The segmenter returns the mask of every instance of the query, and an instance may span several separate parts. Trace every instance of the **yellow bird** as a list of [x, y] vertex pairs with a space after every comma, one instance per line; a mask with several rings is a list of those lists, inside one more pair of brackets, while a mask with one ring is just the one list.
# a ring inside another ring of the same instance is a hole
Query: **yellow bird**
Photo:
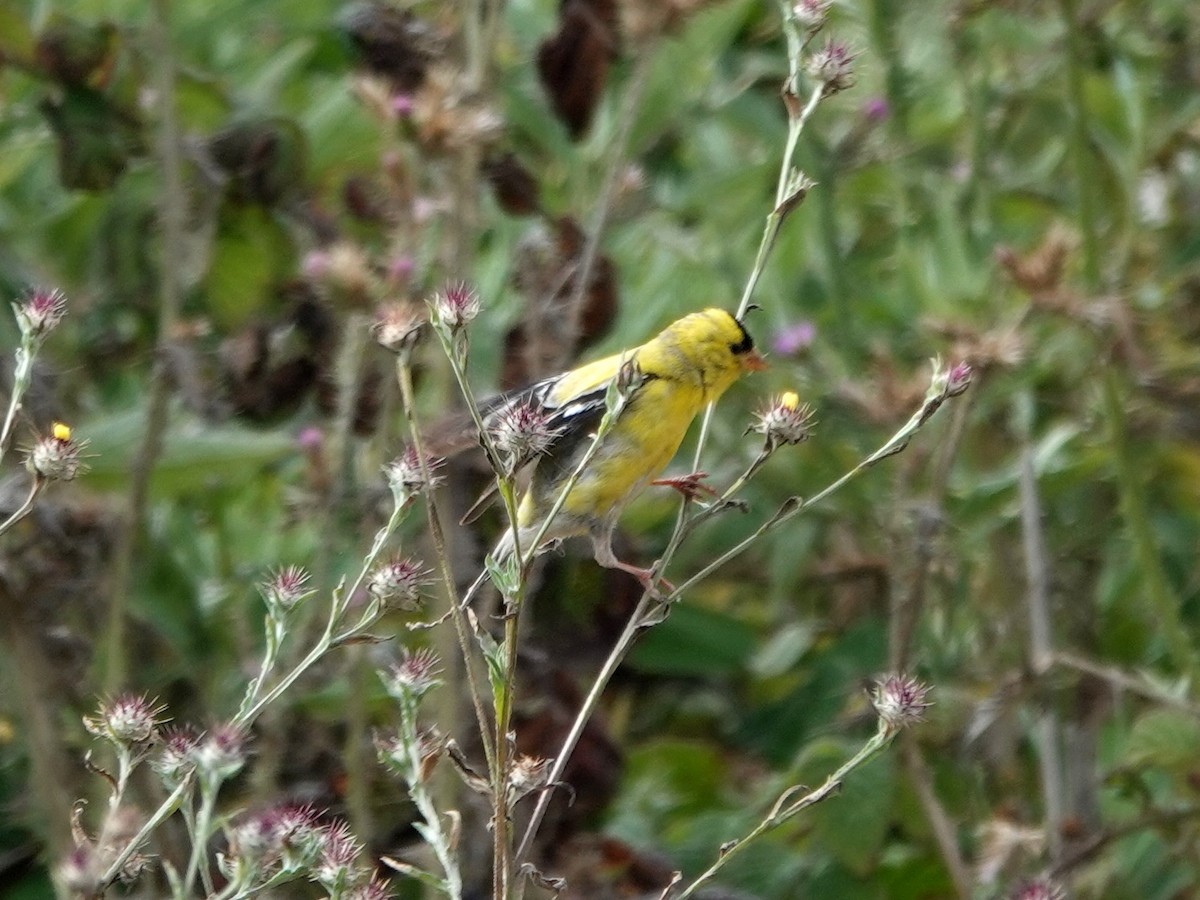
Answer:
[[[744, 372], [766, 368], [743, 324], [729, 312], [714, 308], [684, 316], [642, 345], [536, 383], [520, 391], [494, 399], [480, 410], [486, 427], [498, 439], [525, 430], [540, 440], [530, 441], [535, 461], [530, 484], [518, 507], [518, 542], [524, 555], [589, 447], [606, 410], [606, 394], [625, 363], [636, 367], [638, 378], [619, 416], [604, 436], [542, 539], [542, 545], [573, 536], [590, 535], [596, 561], [603, 566], [627, 571], [651, 590], [650, 570], [618, 561], [611, 546], [614, 527], [624, 507], [650, 483], [667, 485], [689, 494], [703, 489], [700, 472], [674, 479], [655, 480], [673, 458], [696, 415], [725, 392]], [[514, 541], [511, 530], [500, 541], [494, 555], [500, 560], [513, 554]]]

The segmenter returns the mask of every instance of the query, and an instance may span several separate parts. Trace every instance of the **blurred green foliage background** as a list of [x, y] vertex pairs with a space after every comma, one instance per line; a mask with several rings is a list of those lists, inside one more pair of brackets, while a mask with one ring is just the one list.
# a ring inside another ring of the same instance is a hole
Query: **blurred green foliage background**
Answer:
[[[818, 184], [785, 224], [747, 321], [773, 366], [722, 400], [702, 466], [716, 485], [732, 480], [758, 449], [742, 432], [769, 394], [791, 388], [818, 411], [814, 439], [776, 456], [745, 492], [749, 513], [721, 516], [688, 540], [668, 575], [683, 580], [794, 495], [812, 495], [871, 451], [917, 408], [935, 355], [972, 363], [975, 383], [907, 448], [706, 581], [639, 642], [571, 776], [581, 802], [561, 814], [542, 857], [578, 897], [657, 896], [673, 868], [699, 873], [724, 842], [750, 829], [789, 783], [815, 784], [855, 750], [874, 722], [862, 686], [898, 666], [935, 685], [928, 721], [826, 803], [777, 832], [722, 876], [734, 896], [859, 898], [1007, 897], [1021, 879], [1049, 869], [1079, 897], [1154, 900], [1195, 896], [1200, 877], [1200, 704], [1195, 697], [1200, 596], [1200, 13], [1192, 0], [943, 0], [835, 2], [824, 35], [853, 49], [855, 86], [822, 102], [801, 138], [800, 165]], [[302, 562], [326, 589], [357, 564], [382, 514], [380, 470], [405, 433], [386, 352], [369, 339], [370, 318], [383, 301], [419, 301], [452, 278], [474, 282], [486, 305], [472, 335], [472, 377], [480, 395], [643, 340], [672, 318], [705, 305], [737, 306], [774, 193], [786, 122], [778, 90], [788, 68], [775, 5], [749, 0], [700, 3], [511, 1], [475, 43], [462, 27], [474, 4], [262, 3], [255, 0], [17, 0], [0, 10], [0, 291], [15, 299], [31, 283], [61, 286], [72, 302], [68, 323], [49, 342], [25, 411], [24, 442], [60, 418], [90, 442], [90, 474], [54, 490], [0, 546], [5, 650], [0, 673], [0, 897], [48, 896], [47, 872], [69, 847], [71, 802], [98, 793], [79, 720], [100, 693], [132, 688], [161, 698], [175, 719], [205, 725], [230, 715], [258, 656], [261, 607], [253, 586], [271, 567]], [[375, 854], [402, 854], [413, 813], [373, 760], [370, 733], [392, 714], [373, 672], [387, 648], [352, 647], [298, 685], [255, 733], [255, 764], [226, 800], [230, 810], [294, 796], [347, 816]], [[633, 587], [573, 549], [550, 560], [533, 611], [524, 735], [553, 742], [630, 609]], [[662, 550], [678, 501], [650, 492], [623, 519], [626, 556], [651, 561]], [[428, 423], [454, 403], [447, 366], [426, 346], [418, 389]], [[163, 109], [174, 103], [181, 181], [164, 178]], [[455, 460], [447, 503], [469, 504], [479, 466]], [[498, 520], [457, 537], [466, 578]], [[1037, 652], [1029, 624], [1044, 613], [1052, 624], [1048, 652]], [[2, 498], [15, 507], [25, 481], [13, 465]], [[177, 74], [172, 97], [163, 96], [163, 53]], [[155, 36], [156, 9], [165, 8], [170, 33]], [[15, 325], [1, 323], [0, 345], [15, 346]], [[593, 234], [600, 254], [578, 275]], [[164, 238], [173, 202], [182, 230]]]

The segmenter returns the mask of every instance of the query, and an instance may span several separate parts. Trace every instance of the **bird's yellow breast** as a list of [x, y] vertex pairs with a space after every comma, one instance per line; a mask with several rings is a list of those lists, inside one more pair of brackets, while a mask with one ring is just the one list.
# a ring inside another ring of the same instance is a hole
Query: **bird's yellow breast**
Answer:
[[569, 515], [585, 517], [602, 516], [632, 497], [665, 469], [675, 455], [697, 413], [702, 409], [705, 401], [703, 391], [695, 387], [659, 380], [651, 380], [644, 384], [622, 414], [618, 426], [605, 437], [588, 467], [568, 496], [563, 509]]

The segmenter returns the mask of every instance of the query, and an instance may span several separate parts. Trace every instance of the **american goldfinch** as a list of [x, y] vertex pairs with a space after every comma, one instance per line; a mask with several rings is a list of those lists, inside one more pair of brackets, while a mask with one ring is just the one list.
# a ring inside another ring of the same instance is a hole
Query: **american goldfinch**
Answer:
[[[743, 373], [767, 366], [741, 322], [727, 311], [714, 308], [684, 316], [642, 345], [536, 383], [520, 391], [493, 400], [480, 411], [485, 425], [494, 435], [499, 424], [531, 415], [543, 417], [537, 424], [542, 437], [528, 489], [518, 505], [518, 544], [525, 555], [567, 482], [581, 462], [606, 411], [606, 393], [625, 365], [635, 366], [638, 377], [619, 417], [603, 437], [542, 539], [543, 545], [568, 537], [590, 535], [598, 564], [631, 573], [649, 590], [651, 571], [617, 560], [611, 545], [614, 528], [623, 508], [661, 473], [676, 453], [692, 421], [706, 405], [718, 399]], [[514, 538], [511, 529], [500, 541], [493, 556], [499, 561], [513, 554]], [[699, 486], [698, 476], [657, 482], [691, 492]]]

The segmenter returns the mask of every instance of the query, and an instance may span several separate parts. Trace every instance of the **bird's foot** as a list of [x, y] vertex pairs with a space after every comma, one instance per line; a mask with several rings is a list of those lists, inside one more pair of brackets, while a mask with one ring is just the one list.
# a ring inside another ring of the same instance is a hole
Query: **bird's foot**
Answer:
[[678, 491], [686, 498], [693, 501], [698, 500], [701, 496], [717, 497], [717, 491], [703, 481], [709, 473], [702, 471], [697, 471], [686, 475], [669, 477], [653, 480], [651, 484], [673, 488]]
[[668, 580], [660, 575], [655, 578], [655, 572], [653, 568], [644, 568], [621, 562], [616, 560], [612, 566], [637, 578], [643, 589], [657, 597], [665, 596], [659, 586], [666, 589], [667, 594], [675, 592], [675, 586]]

